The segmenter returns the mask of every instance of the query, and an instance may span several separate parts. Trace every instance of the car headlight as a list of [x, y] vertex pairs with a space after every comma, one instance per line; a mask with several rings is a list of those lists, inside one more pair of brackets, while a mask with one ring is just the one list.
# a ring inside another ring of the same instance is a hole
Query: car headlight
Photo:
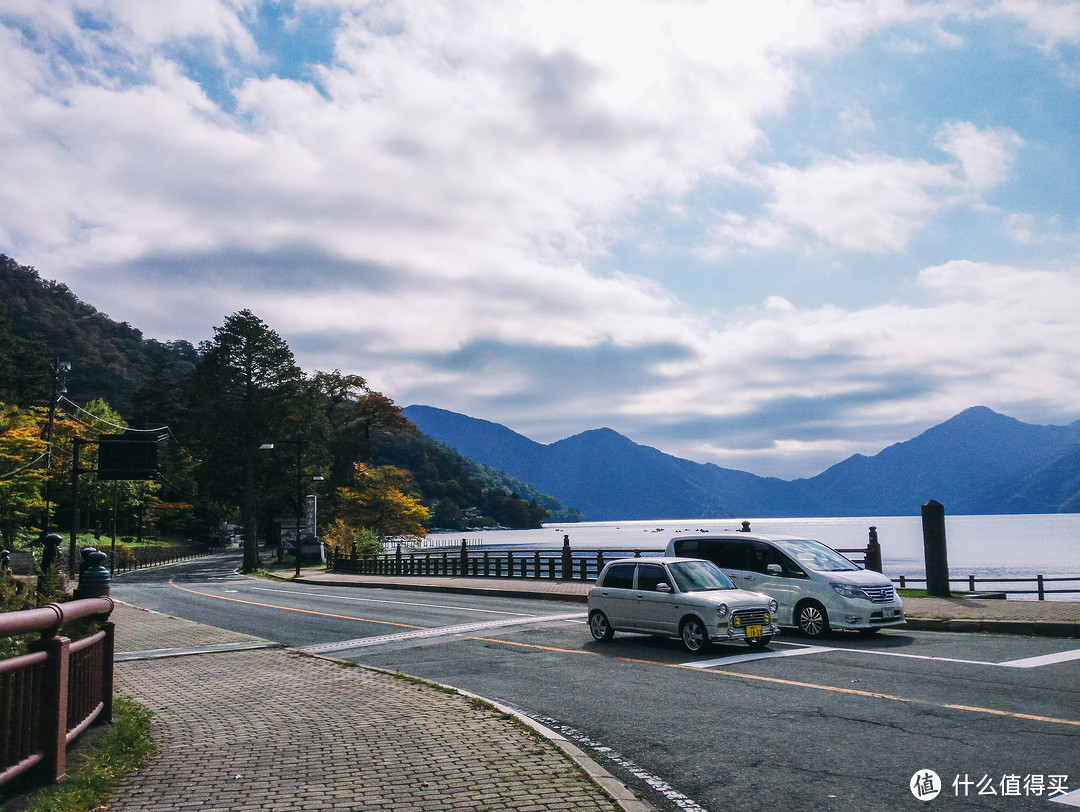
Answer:
[[830, 586], [839, 594], [844, 597], [852, 599], [860, 599], [871, 600], [866, 592], [856, 587], [846, 584], [838, 582], [830, 582]]
[[771, 614], [775, 614], [778, 610], [778, 603], [775, 599], [771, 599], [768, 605]]
[[728, 613], [728, 606], [723, 603], [716, 605], [716, 611], [717, 617], [722, 618], [726, 617]]

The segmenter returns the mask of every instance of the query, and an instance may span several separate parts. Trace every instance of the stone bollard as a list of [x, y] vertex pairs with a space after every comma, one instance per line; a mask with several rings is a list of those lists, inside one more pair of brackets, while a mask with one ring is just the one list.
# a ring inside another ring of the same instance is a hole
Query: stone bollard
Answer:
[[108, 569], [105, 565], [108, 557], [105, 553], [92, 548], [83, 551], [84, 566], [80, 569], [79, 578], [79, 583], [74, 595], [75, 599], [84, 599], [110, 596], [111, 577]]
[[882, 569], [881, 551], [876, 526], [869, 526], [869, 538], [864, 561], [865, 569], [881, 573]]
[[932, 597], [950, 597], [949, 576], [946, 540], [944, 507], [937, 501], [931, 500], [921, 506], [927, 593]]

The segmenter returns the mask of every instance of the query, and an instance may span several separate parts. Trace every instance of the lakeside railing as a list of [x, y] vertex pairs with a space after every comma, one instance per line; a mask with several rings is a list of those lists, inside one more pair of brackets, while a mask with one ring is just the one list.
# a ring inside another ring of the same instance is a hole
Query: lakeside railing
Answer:
[[[1037, 595], [1039, 601], [1046, 600], [1047, 594], [1080, 594], [1080, 576], [1045, 576], [1041, 574], [1032, 577], [1002, 578], [970, 575], [960, 578], [949, 578], [950, 588], [952, 584], [966, 585], [968, 593], [976, 593], [978, 585], [989, 586], [992, 591], [1010, 594], [1028, 594]], [[891, 579], [900, 589], [911, 588], [912, 583], [926, 585], [926, 578], [902, 576]], [[1035, 588], [1015, 588], [1009, 587], [999, 588], [993, 585], [1000, 584], [1034, 584]], [[1053, 584], [1063, 584], [1072, 583], [1072, 588], [1053, 588]]]
[[[459, 548], [427, 549], [403, 549], [400, 545], [394, 552], [371, 556], [361, 556], [354, 551], [347, 553], [331, 551], [326, 562], [329, 570], [351, 574], [462, 577], [522, 578], [590, 581], [595, 579], [608, 561], [618, 558], [662, 556], [663, 550], [634, 547], [610, 548], [572, 548], [566, 541], [561, 548], [531, 549], [520, 548], [472, 549], [463, 541]], [[838, 550], [858, 564], [865, 565], [867, 548]]]
[[[94, 722], [112, 722], [114, 627], [110, 618], [114, 603], [108, 596], [47, 605], [41, 608], [0, 614], [0, 638], [40, 633], [40, 638], [32, 643], [30, 652], [0, 661], [0, 786], [38, 765], [48, 780], [59, 780], [66, 773], [66, 751], [68, 744]], [[73, 621], [99, 617], [103, 628], [75, 642], [61, 635], [62, 628]]]

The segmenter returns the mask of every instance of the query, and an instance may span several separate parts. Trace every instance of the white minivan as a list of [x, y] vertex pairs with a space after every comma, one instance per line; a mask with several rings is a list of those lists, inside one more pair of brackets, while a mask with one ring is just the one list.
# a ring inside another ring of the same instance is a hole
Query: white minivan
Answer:
[[870, 634], [883, 627], [900, 625], [905, 622], [903, 605], [890, 580], [882, 574], [863, 569], [836, 551], [813, 539], [734, 531], [717, 534], [679, 536], [670, 540], [665, 555], [697, 558], [712, 561], [740, 588], [770, 595], [778, 602], [779, 625], [798, 627], [807, 637], [818, 637], [833, 629], [848, 629]]

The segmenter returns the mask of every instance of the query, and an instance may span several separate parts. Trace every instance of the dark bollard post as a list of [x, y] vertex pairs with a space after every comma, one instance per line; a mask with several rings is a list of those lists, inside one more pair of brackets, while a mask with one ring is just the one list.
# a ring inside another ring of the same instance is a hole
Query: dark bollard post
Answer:
[[881, 551], [876, 526], [869, 526], [869, 538], [864, 561], [865, 569], [881, 573], [882, 571]]
[[568, 534], [564, 534], [563, 544], [561, 556], [561, 577], [564, 579], [570, 579], [573, 577], [572, 566], [572, 554], [570, 546], [570, 542]]
[[460, 570], [463, 576], [468, 575], [468, 555], [467, 540], [462, 538], [460, 550]]
[[88, 550], [84, 550], [84, 566], [80, 569], [78, 586], [73, 597], [77, 599], [84, 599], [110, 596], [111, 578], [109, 569], [104, 565], [108, 558], [105, 553], [88, 547]]
[[935, 500], [930, 500], [921, 507], [926, 573], [927, 594], [932, 597], [950, 597], [944, 506]]

